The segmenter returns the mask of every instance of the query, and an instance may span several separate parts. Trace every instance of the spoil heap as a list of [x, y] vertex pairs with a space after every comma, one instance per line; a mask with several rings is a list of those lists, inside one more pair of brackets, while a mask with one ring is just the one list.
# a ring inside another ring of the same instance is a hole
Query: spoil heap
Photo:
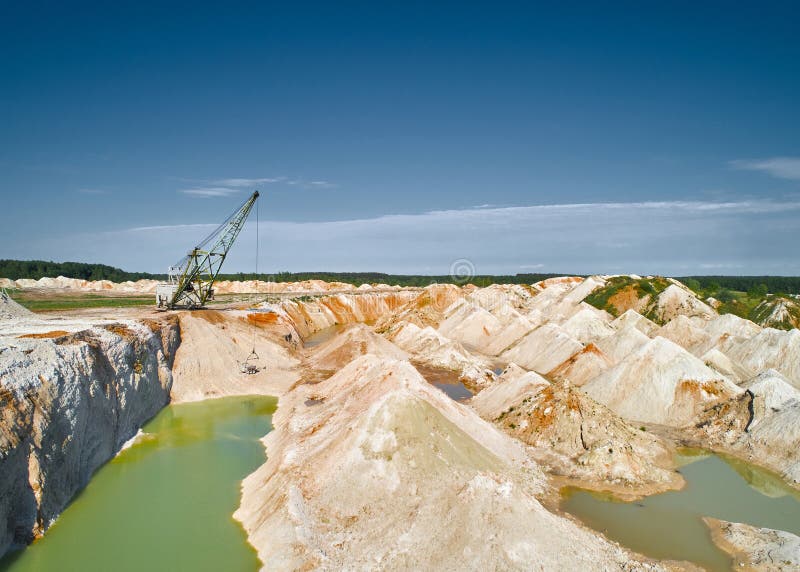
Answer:
[[604, 372], [583, 386], [584, 391], [596, 400], [604, 404], [626, 419], [680, 427], [689, 423], [707, 406], [723, 401], [739, 394], [742, 390], [681, 347], [663, 338], [656, 337], [616, 366]]
[[[234, 515], [243, 525], [262, 560], [271, 568], [290, 569], [461, 569], [629, 569], [639, 567], [636, 557], [570, 521], [546, 510], [536, 498], [545, 485], [544, 477], [527, 456], [524, 447], [426, 383], [410, 364], [367, 355], [356, 359], [331, 378], [314, 386], [300, 386], [284, 397], [274, 419], [275, 429], [264, 439], [269, 460], [244, 481], [242, 504]], [[486, 528], [475, 524], [491, 522], [491, 539], [487, 541]]]

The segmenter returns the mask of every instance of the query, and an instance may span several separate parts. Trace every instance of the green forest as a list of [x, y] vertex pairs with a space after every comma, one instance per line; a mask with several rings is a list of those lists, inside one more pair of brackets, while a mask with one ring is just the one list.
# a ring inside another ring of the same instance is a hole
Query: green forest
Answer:
[[56, 277], [61, 276], [72, 278], [90, 280], [108, 280], [116, 282], [131, 281], [142, 279], [159, 279], [166, 278], [166, 275], [158, 275], [141, 272], [129, 272], [107, 265], [76, 262], [57, 262], [38, 260], [20, 260], [0, 259], [0, 277], [15, 280], [27, 278], [32, 279], [38, 279], [44, 277]]
[[[309, 280], [337, 281], [356, 285], [378, 283], [403, 286], [424, 286], [434, 283], [445, 283], [472, 284], [482, 287], [497, 283], [528, 284], [552, 277], [570, 275], [569, 273], [531, 273], [508, 275], [477, 275], [465, 280], [447, 275], [398, 275], [374, 272], [278, 272], [273, 274], [262, 273], [258, 274], [248, 273], [220, 274], [219, 280], [246, 280], [259, 279], [269, 281], [285, 282]], [[37, 260], [5, 260], [0, 260], [0, 277], [16, 280], [23, 278], [35, 279], [60, 276], [89, 280], [133, 281], [141, 279], [166, 279], [166, 275], [141, 272], [130, 272], [107, 265], [76, 262], [57, 262]], [[770, 276], [685, 276], [676, 278], [694, 290], [710, 293], [726, 290], [741, 292], [765, 291], [776, 294], [800, 294], [800, 277]]]

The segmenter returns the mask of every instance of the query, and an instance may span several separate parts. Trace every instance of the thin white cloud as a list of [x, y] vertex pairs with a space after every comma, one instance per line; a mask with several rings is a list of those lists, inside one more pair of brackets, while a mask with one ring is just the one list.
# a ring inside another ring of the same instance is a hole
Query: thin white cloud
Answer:
[[128, 229], [122, 232], [141, 232], [164, 231], [178, 231], [199, 229], [198, 230], [214, 228], [220, 225], [217, 223], [198, 223], [196, 224], [166, 225], [135, 227]]
[[227, 187], [251, 187], [263, 184], [269, 184], [278, 183], [286, 181], [286, 177], [268, 177], [266, 178], [232, 178], [210, 181], [209, 184]]
[[393, 217], [409, 217], [422, 216], [482, 218], [500, 215], [515, 216], [526, 216], [537, 212], [544, 213], [571, 213], [575, 211], [597, 212], [602, 211], [627, 211], [632, 212], [655, 211], [679, 211], [689, 213], [745, 213], [752, 214], [778, 212], [800, 209], [800, 199], [779, 201], [765, 200], [747, 200], [720, 202], [714, 201], [662, 201], [587, 203], [566, 203], [505, 207], [476, 207], [465, 209], [432, 211], [415, 215], [386, 215], [380, 218]]
[[198, 198], [225, 197], [240, 193], [240, 189], [234, 189], [226, 187], [206, 187], [202, 188], [183, 189], [178, 191], [178, 192]]
[[757, 160], [740, 160], [732, 161], [731, 164], [734, 168], [741, 170], [748, 170], [762, 172], [776, 178], [792, 180], [800, 180], [800, 157], [774, 157], [770, 158]]
[[[681, 275], [723, 272], [746, 274], [800, 274], [793, 241], [800, 231], [800, 197], [796, 200], [674, 201], [579, 203], [432, 211], [413, 214], [392, 214], [369, 218], [321, 221], [260, 221], [260, 268], [268, 271], [317, 269], [447, 274], [454, 260], [470, 259], [479, 274], [502, 274], [520, 272], [624, 273]], [[200, 225], [182, 224], [135, 228], [107, 233], [77, 233], [48, 242], [44, 238], [26, 242], [24, 251], [15, 254], [29, 258], [50, 256], [68, 260], [78, 256], [127, 268], [162, 272], [175, 259], [220, 222], [216, 220]], [[255, 224], [249, 221], [225, 263], [226, 273], [254, 269]]]
[[304, 189], [323, 189], [334, 188], [338, 185], [324, 180], [307, 181], [300, 179], [287, 179], [282, 182], [287, 185]]
[[[721, 202], [691, 201], [664, 201], [585, 203], [567, 203], [506, 207], [454, 209], [431, 211], [413, 214], [388, 214], [366, 219], [347, 219], [317, 222], [273, 221], [269, 224], [304, 226], [324, 225], [341, 228], [349, 226], [378, 225], [389, 223], [404, 224], [408, 223], [431, 224], [445, 223], [464, 224], [474, 223], [483, 225], [516, 223], [548, 217], [552, 220], [558, 220], [559, 215], [568, 217], [590, 215], [597, 217], [596, 223], [602, 223], [604, 217], [638, 217], [654, 215], [668, 217], [694, 215], [698, 217], [716, 215], [750, 215], [778, 213], [800, 210], [800, 200], [773, 201], [764, 199]], [[173, 227], [163, 225], [160, 229], [185, 228], [192, 225], [180, 224]], [[610, 246], [628, 245], [631, 243], [617, 242]], [[198, 192], [208, 189], [192, 189]], [[233, 192], [239, 192], [231, 189], [224, 189]], [[139, 229], [126, 229], [130, 231]]]
[[240, 189], [251, 188], [267, 185], [285, 185], [305, 189], [327, 189], [337, 187], [334, 183], [324, 180], [317, 180], [307, 181], [303, 179], [280, 176], [278, 177], [271, 177], [249, 178], [239, 177], [210, 180], [195, 180], [194, 182], [200, 185], [196, 188], [179, 191], [187, 194], [200, 197], [228, 196]]

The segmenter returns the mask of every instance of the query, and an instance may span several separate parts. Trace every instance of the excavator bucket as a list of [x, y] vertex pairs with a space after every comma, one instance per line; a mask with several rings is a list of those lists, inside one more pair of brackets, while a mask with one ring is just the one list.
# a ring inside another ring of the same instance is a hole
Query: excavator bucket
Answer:
[[258, 366], [259, 357], [254, 348], [246, 359], [240, 364], [240, 369], [242, 373], [250, 375], [254, 374], [259, 373], [260, 369]]

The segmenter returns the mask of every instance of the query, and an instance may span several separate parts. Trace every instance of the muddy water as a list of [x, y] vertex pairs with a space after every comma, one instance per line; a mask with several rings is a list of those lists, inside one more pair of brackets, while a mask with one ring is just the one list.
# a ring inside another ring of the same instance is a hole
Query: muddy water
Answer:
[[304, 347], [308, 348], [317, 346], [331, 339], [348, 326], [347, 324], [340, 324], [322, 329], [307, 337], [303, 342]]
[[124, 451], [98, 471], [86, 488], [63, 513], [44, 537], [25, 549], [0, 560], [0, 570], [21, 571], [77, 570], [84, 571], [200, 570], [253, 571], [260, 567], [256, 554], [247, 543], [245, 533], [232, 516], [239, 503], [241, 480], [264, 462], [265, 452], [258, 439], [271, 430], [271, 416], [277, 404], [273, 397], [237, 397], [169, 406], [144, 427], [145, 438]]
[[775, 475], [742, 462], [692, 450], [683, 450], [677, 460], [683, 465], [680, 470], [687, 482], [685, 489], [652, 496], [641, 501], [630, 503], [619, 502], [610, 497], [575, 489], [565, 489], [562, 508], [578, 517], [588, 525], [603, 532], [610, 538], [636, 551], [654, 558], [688, 560], [713, 571], [731, 570], [731, 559], [712, 543], [710, 533], [700, 517], [707, 516], [800, 534], [800, 494], [787, 486]]
[[449, 370], [418, 365], [415, 365], [418, 372], [430, 383], [442, 391], [455, 401], [463, 401], [472, 397], [473, 393], [468, 389], [464, 385], [459, 379], [458, 374]]

